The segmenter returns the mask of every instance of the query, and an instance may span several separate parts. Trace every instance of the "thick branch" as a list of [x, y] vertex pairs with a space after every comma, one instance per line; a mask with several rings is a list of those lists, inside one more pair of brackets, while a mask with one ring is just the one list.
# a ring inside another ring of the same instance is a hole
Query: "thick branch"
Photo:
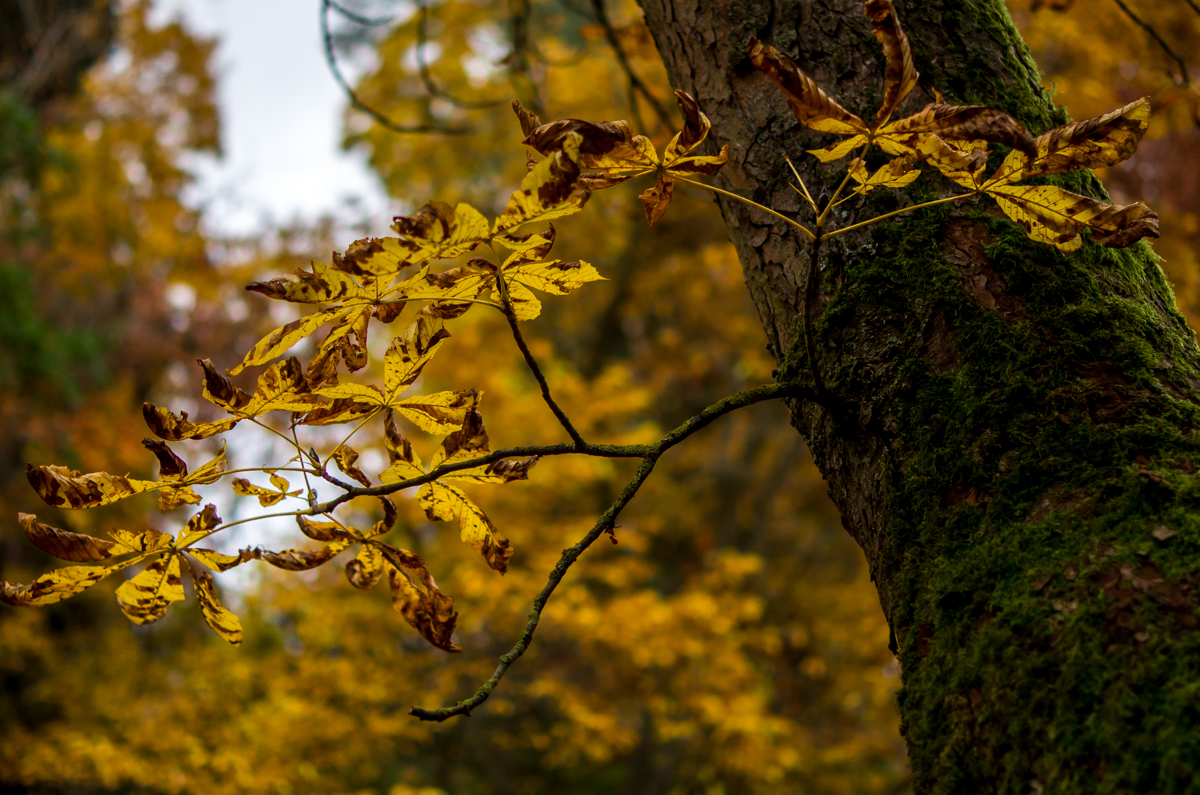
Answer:
[[[789, 383], [760, 386], [728, 397], [710, 406], [663, 437], [655, 445], [641, 446], [644, 451], [643, 461], [634, 477], [586, 535], [578, 543], [564, 551], [544, 587], [535, 599], [525, 627], [513, 649], [501, 657], [494, 673], [472, 696], [449, 707], [432, 710], [413, 706], [410, 714], [423, 720], [440, 722], [458, 715], [467, 715], [488, 698], [508, 669], [528, 648], [547, 602], [566, 572], [585, 550], [605, 532], [612, 529], [620, 512], [636, 494], [663, 453], [725, 414], [752, 404], [780, 397], [814, 397], [812, 388]], [[573, 449], [567, 449], [562, 452], [580, 452]]]

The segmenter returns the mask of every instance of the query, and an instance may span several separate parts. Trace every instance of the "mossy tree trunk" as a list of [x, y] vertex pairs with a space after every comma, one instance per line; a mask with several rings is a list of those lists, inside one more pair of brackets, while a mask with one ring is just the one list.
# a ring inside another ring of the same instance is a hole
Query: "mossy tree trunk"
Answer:
[[[919, 210], [832, 240], [821, 251], [815, 353], [835, 410], [800, 401], [791, 406], [793, 422], [809, 443], [849, 532], [865, 551], [902, 665], [901, 715], [917, 793], [1200, 792], [1200, 639], [1195, 604], [1200, 595], [1200, 521], [1198, 515], [1200, 353], [1149, 247], [1109, 250], [1089, 242], [1071, 256], [1032, 241], [984, 199]], [[780, 93], [748, 63], [746, 44], [752, 34], [782, 50], [850, 109], [870, 119], [882, 94], [882, 57], [858, 0], [641, 0], [674, 85], [695, 94], [715, 126], [709, 147], [730, 143], [732, 157], [715, 184], [804, 220], [807, 214], [789, 184], [784, 154], [792, 155], [812, 191], [835, 190], [846, 163], [821, 165], [802, 151], [833, 142], [798, 125]], [[1010, 111], [1036, 134], [1066, 121], [1041, 88], [1039, 75], [1001, 0], [896, 0], [922, 78], [904, 108], [918, 109], [938, 88], [950, 103], [983, 103]], [[723, 198], [720, 202], [782, 377], [803, 376], [808, 368], [798, 336], [808, 262], [806, 241], [767, 214]], [[961, 190], [929, 173], [908, 188], [845, 203], [832, 221], [842, 225]], [[1054, 179], [1066, 188], [1101, 198], [1104, 190], [1088, 172]]]

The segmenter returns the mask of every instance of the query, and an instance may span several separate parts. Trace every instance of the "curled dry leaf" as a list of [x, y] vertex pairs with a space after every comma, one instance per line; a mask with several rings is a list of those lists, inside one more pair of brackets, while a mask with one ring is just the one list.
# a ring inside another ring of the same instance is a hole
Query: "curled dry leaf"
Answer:
[[72, 562], [95, 562], [134, 551], [115, 542], [97, 538], [84, 534], [64, 531], [39, 522], [34, 514], [20, 513], [17, 518], [28, 539], [38, 548], [44, 552], [60, 559]]
[[203, 439], [229, 430], [240, 421], [236, 419], [227, 419], [206, 423], [194, 423], [188, 420], [188, 412], [184, 411], [177, 416], [167, 408], [157, 407], [147, 401], [143, 406], [143, 417], [150, 430], [159, 438], [169, 441], [179, 441], [193, 439]]
[[217, 596], [212, 576], [207, 572], [198, 570], [189, 564], [189, 568], [197, 601], [206, 624], [220, 637], [233, 645], [238, 645], [242, 642], [243, 631], [239, 618], [222, 605]]
[[109, 504], [133, 495], [157, 489], [160, 484], [150, 481], [138, 480], [101, 472], [84, 474], [61, 466], [35, 466], [31, 464], [27, 468], [27, 477], [32, 487], [45, 502], [54, 507], [76, 509], [91, 508]]
[[897, 121], [881, 129], [879, 133], [881, 143], [890, 140], [901, 144], [908, 135], [915, 133], [935, 134], [945, 142], [963, 145], [978, 142], [1000, 143], [1011, 147], [1031, 158], [1036, 152], [1035, 138], [1013, 117], [1004, 111], [984, 106], [957, 106], [941, 104], [931, 104], [912, 116]]
[[387, 570], [394, 608], [403, 616], [406, 621], [434, 646], [449, 652], [459, 652], [463, 649], [451, 639], [457, 622], [457, 616], [452, 599], [441, 592], [428, 574], [423, 565], [415, 571], [411, 580], [406, 572], [389, 563]]
[[382, 551], [376, 546], [368, 543], [364, 543], [357, 556], [346, 564], [345, 573], [350, 584], [359, 589], [370, 589], [376, 584], [383, 574], [384, 570], [384, 559]]
[[561, 148], [552, 152], [525, 176], [520, 187], [510, 198], [504, 210], [494, 225], [493, 233], [498, 234], [512, 231], [529, 222], [545, 221], [579, 212], [590, 197], [587, 189], [580, 186], [579, 177], [581, 172], [580, 153], [583, 138], [578, 132], [568, 131], [563, 137]]
[[749, 46], [749, 53], [753, 65], [765, 74], [784, 94], [793, 113], [801, 123], [817, 131], [851, 136], [868, 133], [867, 126], [861, 118], [847, 110], [831, 98], [786, 55], [752, 37]]
[[13, 606], [41, 606], [53, 604], [76, 595], [111, 574], [127, 567], [138, 561], [137, 557], [127, 561], [107, 566], [74, 566], [53, 570], [39, 577], [30, 584], [13, 584], [6, 582], [0, 582], [0, 601]]
[[358, 452], [348, 445], [343, 444], [337, 448], [333, 455], [334, 460], [341, 471], [364, 486], [371, 486], [371, 480], [355, 465], [359, 457]]
[[258, 551], [258, 558], [275, 567], [290, 571], [301, 571], [316, 568], [326, 563], [350, 545], [350, 541], [337, 541], [315, 550], [306, 551], [298, 550], [285, 550], [281, 552], [276, 552], [264, 550]]
[[874, 35], [882, 46], [886, 61], [885, 74], [885, 93], [884, 100], [876, 115], [873, 127], [877, 129], [884, 123], [899, 104], [915, 86], [919, 75], [914, 66], [910, 45], [897, 16], [891, 0], [866, 0], [863, 11], [872, 21]]

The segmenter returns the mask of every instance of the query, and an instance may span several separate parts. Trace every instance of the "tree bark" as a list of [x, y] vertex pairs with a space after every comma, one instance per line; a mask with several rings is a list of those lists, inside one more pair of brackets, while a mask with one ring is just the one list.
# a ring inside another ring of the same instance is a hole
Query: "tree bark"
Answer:
[[[1200, 464], [1200, 353], [1148, 245], [1113, 251], [1089, 242], [1071, 256], [1034, 242], [982, 198], [921, 210], [830, 240], [821, 250], [813, 324], [816, 359], [833, 407], [792, 403], [792, 421], [808, 442], [849, 532], [865, 552], [902, 666], [901, 716], [917, 793], [999, 793], [1192, 792], [1200, 788], [1200, 641], [1195, 604], [1200, 573], [1197, 468]], [[707, 147], [731, 144], [731, 157], [715, 184], [806, 222], [810, 220], [789, 184], [784, 154], [792, 156], [814, 195], [840, 183], [846, 162], [821, 165], [803, 151], [833, 141], [800, 126], [773, 85], [749, 65], [746, 41], [753, 35], [781, 49], [849, 109], [871, 119], [883, 93], [883, 57], [857, 0], [640, 0], [674, 86], [693, 93], [715, 125]], [[1042, 89], [1038, 71], [1000, 0], [896, 1], [922, 80], [900, 111], [918, 109], [939, 89], [948, 102], [984, 104], [1008, 110], [1037, 134], [1067, 121]], [[782, 378], [804, 377], [809, 369], [800, 332], [808, 245], [793, 229], [762, 212], [722, 197], [720, 203]], [[961, 190], [928, 171], [911, 187], [845, 203], [832, 217], [838, 227]], [[1088, 171], [1053, 179], [1065, 188], [1103, 199], [1103, 189]]]

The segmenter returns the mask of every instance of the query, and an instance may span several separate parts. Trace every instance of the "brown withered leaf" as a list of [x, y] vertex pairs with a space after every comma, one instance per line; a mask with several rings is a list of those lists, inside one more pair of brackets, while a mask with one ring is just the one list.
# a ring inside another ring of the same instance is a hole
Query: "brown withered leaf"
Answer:
[[1011, 219], [1025, 228], [1030, 238], [1040, 242], [1050, 243], [1064, 251], [1073, 251], [1081, 246], [1079, 234], [1084, 228], [1092, 230], [1092, 240], [1108, 247], [1125, 247], [1144, 237], [1158, 237], [1158, 216], [1142, 202], [1122, 206], [1109, 204], [1072, 193], [1053, 185], [1032, 186], [998, 185], [986, 187], [987, 193], [995, 199], [1003, 212]]
[[117, 588], [116, 597], [122, 612], [134, 623], [140, 625], [154, 622], [162, 618], [171, 604], [185, 598], [181, 577], [181, 556], [174, 553], [167, 553], [152, 562], [141, 572]]
[[801, 123], [817, 131], [851, 136], [868, 133], [868, 127], [861, 118], [847, 110], [831, 98], [786, 55], [752, 37], [749, 44], [749, 52], [752, 63], [782, 90], [793, 113]]
[[329, 405], [309, 411], [301, 419], [300, 424], [319, 426], [344, 423], [359, 420], [373, 413], [378, 409], [376, 405], [360, 402], [352, 398], [339, 398], [333, 400]]
[[188, 412], [182, 411], [178, 417], [167, 408], [157, 407], [147, 401], [143, 406], [143, 416], [148, 427], [159, 438], [169, 441], [196, 440], [210, 437], [227, 431], [238, 423], [239, 419], [228, 419], [207, 423], [194, 423], [188, 420]]
[[884, 123], [899, 104], [916, 85], [919, 75], [914, 66], [910, 45], [897, 16], [891, 0], [866, 0], [863, 11], [872, 21], [874, 35], [882, 46], [886, 61], [885, 74], [885, 95], [884, 100], [876, 115], [873, 128], [877, 129]]
[[352, 542], [354, 537], [340, 524], [336, 522], [326, 522], [314, 521], [302, 516], [296, 516], [297, 523], [302, 533], [309, 538], [325, 543], [341, 541]]
[[382, 244], [387, 248], [395, 247], [396, 251], [402, 253], [405, 264], [412, 264], [437, 259], [454, 259], [472, 250], [478, 245], [490, 239], [489, 225], [485, 217], [472, 206], [461, 203], [452, 208], [447, 203], [431, 202], [413, 215], [395, 217], [392, 227], [399, 236], [398, 240], [385, 239]]
[[[537, 127], [527, 133], [522, 143], [547, 156], [562, 149], [570, 132], [580, 136], [580, 165], [584, 168], [599, 169], [599, 173], [581, 174], [580, 183], [589, 189], [603, 189], [655, 170], [660, 162], [652, 142], [643, 136], [634, 135], [627, 121], [593, 122], [577, 119], [560, 119]], [[519, 117], [524, 109], [514, 105]]]
[[452, 640], [457, 620], [457, 614], [454, 610], [452, 599], [439, 591], [423, 568], [419, 571], [424, 572], [429, 584], [415, 585], [404, 572], [389, 563], [387, 569], [394, 608], [402, 615], [407, 622], [435, 647], [450, 652], [460, 652], [463, 648]]
[[39, 577], [30, 584], [14, 584], [0, 581], [0, 602], [13, 606], [40, 606], [53, 604], [76, 595], [95, 584], [105, 577], [137, 562], [138, 558], [133, 559], [108, 566], [74, 566], [53, 570]]
[[76, 509], [97, 507], [115, 502], [121, 499], [158, 488], [159, 484], [101, 472], [84, 474], [56, 465], [36, 466], [29, 464], [27, 468], [27, 477], [32, 487], [46, 503], [54, 507]]
[[143, 446], [149, 450], [158, 458], [160, 465], [159, 480], [165, 482], [185, 480], [189, 471], [186, 462], [178, 456], [162, 441], [147, 438], [142, 441]]
[[333, 458], [342, 472], [363, 485], [368, 487], [372, 485], [370, 480], [356, 464], [360, 454], [350, 446], [343, 444], [338, 447], [333, 454]]
[[229, 555], [204, 548], [188, 547], [185, 551], [210, 569], [223, 572], [249, 561], [259, 559], [259, 553], [252, 549], [243, 549], [236, 555]]
[[369, 543], [364, 543], [357, 556], [346, 563], [345, 570], [346, 576], [351, 585], [360, 589], [370, 589], [376, 584], [383, 574], [384, 570], [384, 557], [380, 548]]
[[243, 632], [239, 618], [222, 605], [217, 596], [212, 576], [207, 572], [198, 570], [189, 564], [189, 571], [191, 575], [198, 604], [206, 624], [220, 637], [235, 646], [241, 644]]
[[243, 418], [251, 418], [273, 411], [307, 411], [318, 408], [326, 402], [311, 391], [303, 368], [294, 356], [270, 366], [259, 376], [255, 392], [252, 396], [235, 386], [226, 378], [219, 373], [208, 359], [199, 360], [205, 372], [205, 379], [202, 395], [211, 402], [230, 413]]
[[212, 534], [222, 522], [216, 511], [216, 506], [208, 503], [203, 510], [191, 517], [186, 525], [180, 532], [175, 541], [177, 548], [185, 547]]
[[61, 530], [39, 522], [34, 514], [18, 513], [18, 520], [28, 539], [38, 548], [44, 552], [60, 559], [72, 562], [94, 562], [135, 551], [114, 542], [97, 538], [84, 534]]
[[663, 173], [658, 175], [656, 183], [641, 193], [638, 198], [642, 203], [649, 227], [653, 228], [663, 217], [671, 202], [675, 181], [668, 174]]
[[1016, 151], [1010, 153], [995, 174], [990, 178], [989, 182], [1004, 183], [1081, 168], [1098, 168], [1114, 165], [1125, 160], [1135, 152], [1149, 125], [1150, 105], [1147, 98], [1142, 98], [1109, 113], [1054, 129], [1036, 138], [1032, 153]]
[[276, 552], [264, 550], [260, 552], [260, 559], [278, 568], [290, 571], [301, 571], [316, 568], [326, 563], [350, 545], [350, 541], [336, 541], [315, 550], [308, 551], [296, 550], [285, 550], [281, 552]]
[[522, 107], [519, 101], [514, 99], [512, 102], [512, 108], [517, 116], [524, 136], [529, 136], [536, 129], [542, 125], [542, 121], [537, 114]]

